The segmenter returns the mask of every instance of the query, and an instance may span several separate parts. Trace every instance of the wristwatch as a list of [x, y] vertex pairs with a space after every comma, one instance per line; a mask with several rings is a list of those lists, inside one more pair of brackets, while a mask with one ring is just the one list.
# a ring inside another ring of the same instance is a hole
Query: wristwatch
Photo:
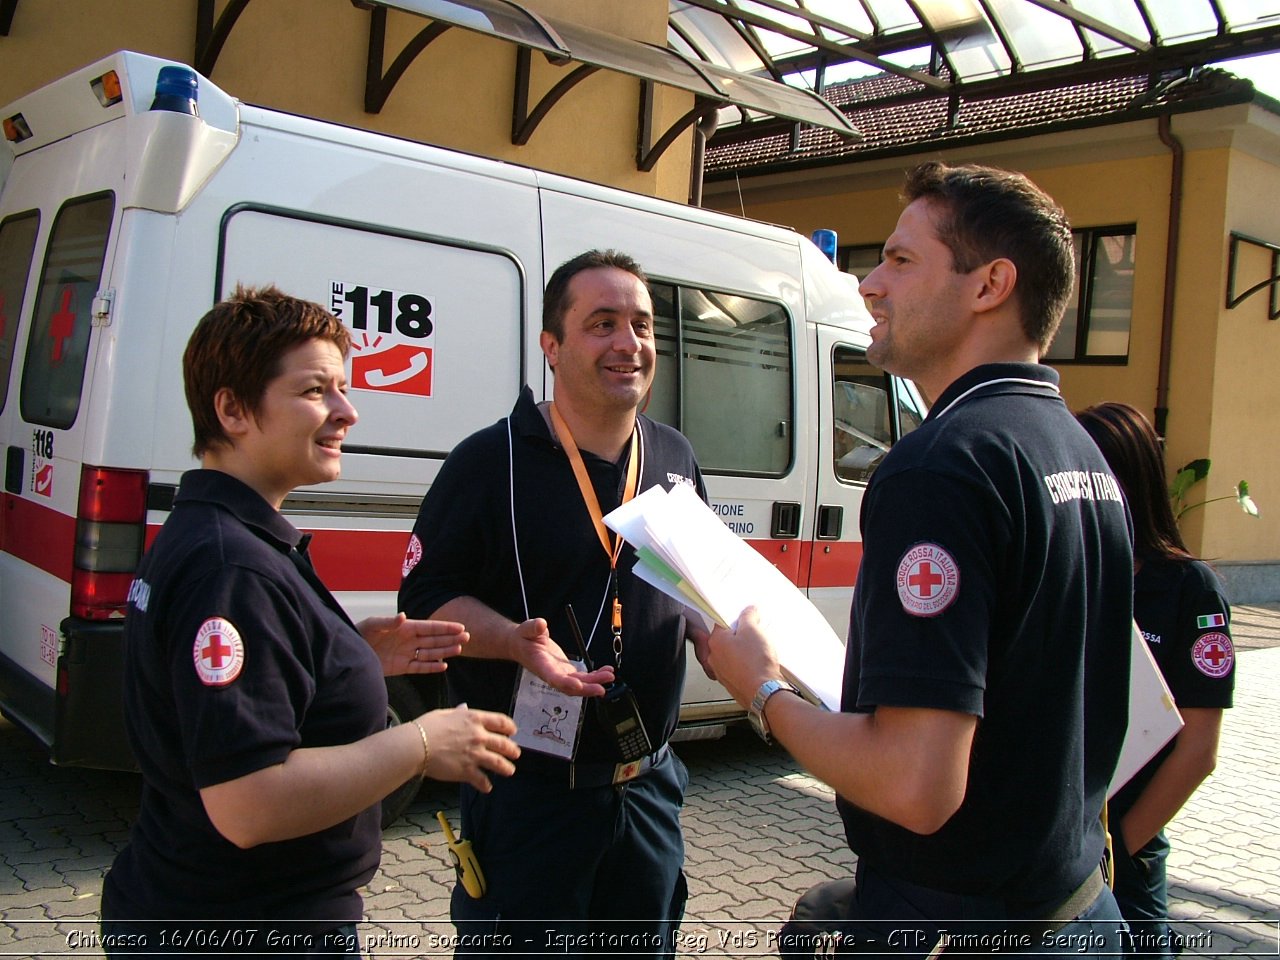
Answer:
[[772, 696], [780, 691], [788, 691], [798, 695], [799, 691], [791, 684], [781, 680], [771, 679], [761, 684], [754, 697], [748, 709], [748, 717], [757, 734], [769, 745], [773, 742], [769, 726], [764, 714], [764, 710], [768, 701]]

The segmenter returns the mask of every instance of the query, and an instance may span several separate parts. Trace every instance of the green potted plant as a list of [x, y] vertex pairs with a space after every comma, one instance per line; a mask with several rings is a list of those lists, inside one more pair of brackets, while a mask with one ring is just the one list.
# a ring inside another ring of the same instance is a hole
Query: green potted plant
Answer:
[[1259, 510], [1249, 494], [1248, 482], [1242, 479], [1236, 486], [1234, 495], [1229, 495], [1210, 498], [1191, 503], [1187, 502], [1188, 491], [1206, 479], [1210, 470], [1211, 461], [1207, 458], [1200, 458], [1190, 462], [1177, 471], [1172, 481], [1169, 493], [1175, 519], [1179, 519], [1190, 510], [1215, 502], [1234, 499], [1245, 513], [1253, 517], [1259, 517]]

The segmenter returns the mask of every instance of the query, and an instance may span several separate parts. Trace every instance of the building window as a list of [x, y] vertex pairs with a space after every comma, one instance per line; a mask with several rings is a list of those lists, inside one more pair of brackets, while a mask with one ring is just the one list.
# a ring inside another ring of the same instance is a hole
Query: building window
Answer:
[[1073, 231], [1076, 258], [1077, 280], [1058, 332], [1044, 359], [1052, 362], [1127, 363], [1133, 303], [1136, 226], [1129, 225]]
[[842, 271], [855, 275], [860, 283], [881, 262], [883, 244], [869, 244], [865, 245], [846, 246], [839, 249], [837, 258]]

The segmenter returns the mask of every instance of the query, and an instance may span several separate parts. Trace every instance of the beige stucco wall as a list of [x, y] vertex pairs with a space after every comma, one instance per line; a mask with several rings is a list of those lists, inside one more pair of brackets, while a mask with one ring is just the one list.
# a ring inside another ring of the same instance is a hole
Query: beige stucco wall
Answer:
[[[1189, 327], [1205, 316], [1212, 341], [1212, 402], [1211, 443], [1205, 454], [1212, 459], [1207, 496], [1230, 496], [1239, 480], [1246, 479], [1263, 515], [1257, 520], [1247, 517], [1229, 501], [1209, 505], [1195, 522], [1204, 526], [1202, 549], [1206, 556], [1246, 560], [1270, 559], [1280, 554], [1280, 322], [1267, 319], [1268, 292], [1258, 292], [1231, 311], [1224, 307], [1230, 230], [1280, 245], [1280, 158], [1260, 158], [1242, 150], [1231, 150], [1222, 193], [1223, 227], [1206, 246], [1206, 255], [1219, 283], [1191, 298], [1200, 312], [1185, 319]], [[1237, 293], [1268, 277], [1272, 258], [1263, 250], [1242, 248], [1237, 273]], [[1189, 351], [1187, 356], [1174, 358], [1180, 378], [1197, 379], [1204, 359]]]
[[[1192, 459], [1209, 456], [1214, 464], [1207, 484], [1196, 488], [1192, 500], [1232, 494], [1237, 480], [1246, 478], [1262, 511], [1261, 520], [1248, 517], [1229, 501], [1190, 513], [1182, 525], [1192, 550], [1206, 557], [1236, 562], [1280, 560], [1280, 482], [1280, 448], [1275, 411], [1280, 409], [1280, 321], [1267, 321], [1265, 292], [1230, 312], [1224, 306], [1229, 231], [1236, 230], [1280, 244], [1280, 131], [1258, 130], [1257, 108], [1233, 108], [1172, 119], [1172, 131], [1185, 145], [1183, 204], [1174, 302], [1166, 460], [1171, 472]], [[1160, 141], [1155, 121], [950, 151], [940, 156], [951, 162], [982, 162], [1024, 171], [1063, 205], [1075, 227], [1137, 224], [1134, 307], [1128, 363], [1122, 365], [1060, 364], [1064, 397], [1073, 410], [1103, 400], [1125, 401], [1155, 416], [1173, 161], [1169, 148]], [[924, 156], [708, 184], [706, 205], [795, 227], [806, 234], [819, 227], [836, 229], [842, 245], [880, 244], [892, 230], [901, 207], [896, 196], [903, 170]], [[1270, 257], [1255, 252], [1241, 264], [1242, 287], [1264, 278]]]
[[[568, 92], [522, 147], [511, 143], [516, 46], [458, 28], [448, 30], [418, 55], [377, 115], [363, 111], [370, 14], [345, 0], [259, 0], [245, 6], [217, 60], [211, 79], [232, 95], [249, 102], [411, 138], [680, 201], [688, 199], [691, 132], [670, 147], [652, 173], [637, 172], [635, 156], [641, 81], [605, 70], [597, 71]], [[196, 26], [195, 0], [31, 0], [18, 4], [9, 36], [0, 38], [0, 104], [119, 49], [131, 49], [188, 63], [193, 61]], [[625, 3], [572, 0], [525, 0], [530, 10], [647, 42], [665, 44], [667, 0], [629, 0]], [[394, 10], [388, 14], [384, 71], [428, 20]], [[657, 89], [655, 130], [663, 131], [692, 105], [691, 95], [661, 85]], [[577, 64], [559, 67], [534, 54], [531, 104]]]

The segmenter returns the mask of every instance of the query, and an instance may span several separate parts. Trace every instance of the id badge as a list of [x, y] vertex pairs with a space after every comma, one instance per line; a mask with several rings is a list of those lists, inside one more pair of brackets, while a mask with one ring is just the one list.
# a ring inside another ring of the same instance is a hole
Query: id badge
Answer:
[[[561, 693], [527, 670], [521, 668], [514, 698], [512, 715], [518, 729], [513, 738], [522, 748], [544, 753], [567, 760], [573, 760], [584, 717], [584, 698]], [[575, 669], [584, 670], [583, 662], [573, 662]]]

